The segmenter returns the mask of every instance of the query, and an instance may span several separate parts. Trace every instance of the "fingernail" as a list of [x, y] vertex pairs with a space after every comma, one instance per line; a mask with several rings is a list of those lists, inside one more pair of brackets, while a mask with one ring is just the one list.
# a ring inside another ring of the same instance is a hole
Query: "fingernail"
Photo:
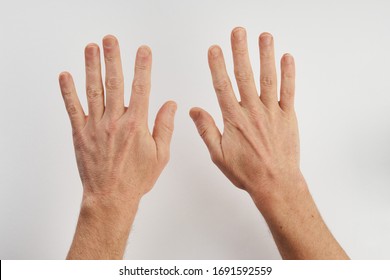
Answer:
[[150, 50], [147, 46], [143, 46], [139, 48], [138, 51], [138, 56], [142, 57], [146, 57], [149, 56], [150, 52]]
[[103, 39], [103, 46], [109, 48], [113, 46], [114, 46], [116, 39], [112, 36], [109, 35], [107, 36]]
[[67, 81], [70, 74], [67, 72], [61, 72], [59, 75], [59, 79], [60, 83], [63, 83]]
[[270, 45], [272, 41], [272, 36], [269, 34], [262, 34], [260, 38], [262, 43], [265, 45]]
[[233, 37], [238, 40], [242, 40], [245, 39], [246, 34], [246, 30], [244, 28], [240, 27], [239, 27], [235, 29], [234, 29], [233, 33]]
[[293, 58], [291, 54], [287, 53], [284, 55], [284, 60], [286, 64], [292, 64], [293, 62]]
[[213, 57], [217, 57], [219, 55], [220, 51], [219, 47], [217, 46], [212, 46], [210, 49], [210, 53]]
[[190, 113], [190, 117], [194, 120], [192, 121], [196, 121], [198, 118], [200, 114], [200, 111], [191, 110]]
[[91, 55], [95, 55], [97, 53], [97, 49], [98, 49], [96, 45], [94, 44], [88, 44], [86, 48], [87, 52]]
[[172, 106], [171, 104], [170, 112], [171, 110], [171, 114], [175, 114], [177, 110], [177, 106], [175, 102]]

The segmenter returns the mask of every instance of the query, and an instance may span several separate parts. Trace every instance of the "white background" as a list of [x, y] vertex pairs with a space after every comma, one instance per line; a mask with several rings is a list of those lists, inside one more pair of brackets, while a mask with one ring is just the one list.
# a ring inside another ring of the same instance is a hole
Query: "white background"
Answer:
[[253, 69], [259, 74], [257, 38], [261, 32], [268, 31], [274, 34], [278, 60], [285, 51], [295, 55], [297, 67], [297, 107], [301, 136], [301, 166], [312, 193], [327, 224], [350, 256], [356, 259], [384, 259], [390, 257], [390, 31], [390, 2], [386, 1], [192, 1], [48, 1], [2, 1], [0, 12], [0, 259], [61, 259], [65, 257], [73, 235], [81, 199], [82, 189], [74, 157], [70, 126], [58, 87], [57, 75], [65, 69], [74, 75], [81, 100], [85, 106], [83, 48], [89, 42], [101, 43], [103, 35], [114, 34], [120, 41], [127, 88], [130, 88], [135, 53], [138, 45], [147, 44], [153, 49], [153, 83], [150, 112], [151, 125], [157, 110], [165, 100], [174, 99], [179, 105], [170, 162], [153, 189], [142, 201], [130, 237], [125, 257], [131, 259], [280, 259], [267, 226], [248, 195], [234, 187], [211, 162], [206, 149], [187, 113], [192, 106], [204, 107], [221, 123], [220, 111], [215, 97], [207, 64], [207, 48], [217, 43], [223, 48], [231, 75], [230, 30], [237, 25], [247, 27]]

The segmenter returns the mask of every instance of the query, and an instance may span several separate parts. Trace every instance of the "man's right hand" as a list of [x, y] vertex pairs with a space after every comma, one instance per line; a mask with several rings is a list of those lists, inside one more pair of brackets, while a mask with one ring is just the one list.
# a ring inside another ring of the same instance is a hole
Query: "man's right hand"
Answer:
[[285, 54], [281, 61], [281, 77], [280, 100], [278, 100], [273, 36], [267, 32], [259, 36], [260, 58], [260, 97], [256, 89], [248, 53], [246, 31], [242, 28], [237, 28], [232, 31], [231, 39], [234, 63], [234, 71], [241, 99], [237, 101], [226, 69], [222, 51], [217, 45], [209, 49], [208, 58], [214, 87], [223, 116], [224, 130], [222, 135], [212, 117], [201, 108], [192, 108], [190, 115], [209, 150], [212, 160], [231, 181], [236, 186], [248, 192], [268, 223], [283, 258], [304, 259], [329, 258], [348, 258], [326, 227], [315, 205], [299, 167], [299, 137], [297, 121], [294, 109], [295, 81], [295, 69], [293, 56]]
[[198, 129], [210, 152], [211, 157], [214, 162], [229, 179], [238, 187], [247, 191], [253, 197], [263, 201], [260, 206], [264, 206], [273, 196], [277, 197], [286, 196], [300, 188], [304, 191], [305, 185], [299, 166], [299, 138], [297, 122], [294, 109], [294, 85], [295, 77], [294, 60], [292, 56], [288, 54], [284, 55], [281, 62], [281, 70], [282, 74], [280, 102], [278, 102], [276, 69], [275, 68], [273, 41], [271, 34], [265, 33], [259, 37], [261, 74], [260, 78], [261, 92], [260, 97], [257, 91], [254, 80], [248, 53], [245, 30], [237, 27], [232, 33], [231, 39], [234, 62], [234, 71], [242, 102], [237, 101], [226, 70], [222, 50], [217, 46], [213, 46], [209, 49], [208, 58], [214, 86], [221, 109], [224, 123], [224, 130], [222, 136], [210, 115], [200, 108], [193, 108], [190, 113]]

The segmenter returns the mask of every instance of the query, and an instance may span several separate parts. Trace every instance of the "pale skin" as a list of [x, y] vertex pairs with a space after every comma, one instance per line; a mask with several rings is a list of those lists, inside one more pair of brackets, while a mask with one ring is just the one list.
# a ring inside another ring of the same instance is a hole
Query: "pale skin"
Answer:
[[209, 49], [208, 58], [213, 83], [222, 114], [224, 126], [223, 133], [220, 132], [210, 114], [200, 108], [191, 108], [190, 115], [209, 151], [212, 160], [235, 186], [248, 192], [268, 224], [281, 255], [285, 259], [348, 259], [347, 255], [335, 239], [323, 221], [310, 193], [299, 166], [299, 136], [296, 115], [294, 109], [295, 81], [295, 68], [293, 56], [286, 54], [281, 58], [281, 73], [280, 100], [278, 95], [273, 36], [268, 33], [261, 34], [259, 38], [260, 60], [260, 94], [256, 87], [248, 53], [246, 33], [245, 29], [239, 27], [232, 30], [231, 41], [234, 63], [234, 71], [241, 102], [237, 100], [227, 73], [221, 47], [213, 46]]
[[153, 131], [150, 133], [148, 127], [148, 106], [151, 83], [151, 73], [152, 57], [151, 50], [146, 46], [139, 47], [136, 57], [129, 107], [124, 107], [124, 92], [122, 68], [118, 41], [114, 36], [108, 35], [103, 40], [104, 59], [106, 70], [104, 85], [101, 72], [100, 51], [97, 44], [89, 44], [85, 49], [86, 89], [88, 104], [88, 116], [86, 116], [79, 101], [71, 75], [66, 72], [60, 74], [59, 81], [62, 94], [72, 127], [76, 158], [83, 187], [83, 195], [80, 213], [75, 235], [67, 259], [122, 259], [128, 237], [141, 197], [152, 188], [169, 159], [169, 152], [174, 123], [176, 104], [171, 101], [165, 103], [157, 114]]
[[[213, 161], [236, 186], [248, 192], [268, 223], [282, 257], [286, 259], [347, 259], [348, 257], [329, 231], [321, 217], [311, 196], [299, 166], [299, 149], [298, 128], [294, 108], [294, 94], [295, 70], [293, 56], [286, 54], [281, 61], [281, 78], [280, 100], [278, 100], [276, 75], [272, 36], [264, 32], [260, 37], [261, 86], [259, 95], [255, 85], [248, 54], [245, 28], [235, 28], [232, 33], [232, 46], [236, 79], [241, 101], [236, 100], [226, 69], [222, 52], [218, 46], [211, 47], [208, 56], [213, 82], [224, 120], [224, 129], [221, 135], [212, 117], [201, 108], [191, 108], [190, 115], [209, 150]], [[101, 76], [100, 51], [98, 45], [90, 44], [85, 48], [86, 88], [88, 107], [88, 117], [84, 112], [77, 95], [71, 74], [65, 72], [61, 73], [59, 79], [61, 90], [71, 123], [76, 157], [83, 188], [83, 196], [80, 214], [74, 238], [67, 259], [122, 259], [128, 236], [140, 201], [143, 195], [150, 191], [169, 159], [170, 140], [173, 132], [176, 104], [171, 101], [164, 104], [157, 114], [152, 134], [148, 128], [148, 105], [151, 83], [151, 69], [152, 57], [150, 49], [145, 46], [139, 48], [136, 57], [130, 104], [125, 108], [122, 70], [118, 40], [109, 34], [103, 40], [104, 59], [106, 70], [104, 84]]]

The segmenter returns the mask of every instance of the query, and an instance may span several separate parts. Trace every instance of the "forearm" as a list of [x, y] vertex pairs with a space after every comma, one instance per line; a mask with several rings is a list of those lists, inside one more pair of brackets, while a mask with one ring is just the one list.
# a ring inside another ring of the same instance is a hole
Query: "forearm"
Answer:
[[106, 197], [100, 198], [93, 198], [84, 196], [81, 208], [78, 222], [75, 234], [67, 259], [122, 259], [131, 227], [135, 217], [139, 202], [139, 198], [134, 198], [125, 201], [121, 199], [114, 199]]
[[292, 193], [285, 195], [271, 195], [268, 197], [269, 201], [260, 200], [254, 197], [254, 200], [257, 206], [262, 213], [271, 231], [280, 253], [283, 259], [350, 259], [335, 239], [323, 220], [317, 208], [304, 180], [297, 180]]

